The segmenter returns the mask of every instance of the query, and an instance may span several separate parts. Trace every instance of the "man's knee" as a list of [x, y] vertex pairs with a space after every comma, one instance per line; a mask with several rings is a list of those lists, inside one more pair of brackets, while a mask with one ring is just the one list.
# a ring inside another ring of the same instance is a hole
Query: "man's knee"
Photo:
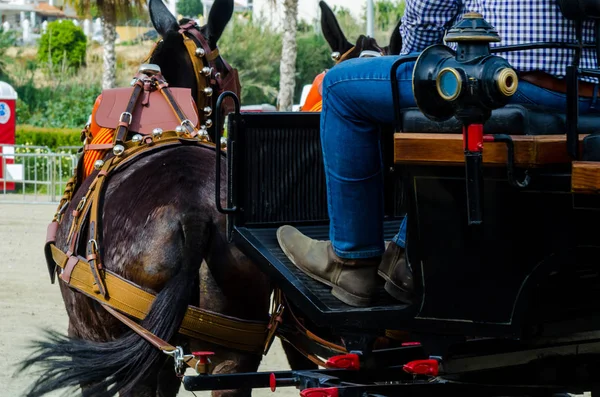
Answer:
[[336, 65], [326, 73], [322, 83], [322, 96], [325, 100], [329, 94], [335, 95], [338, 90], [343, 86], [344, 82], [352, 81], [353, 77], [358, 77], [361, 70], [365, 70], [363, 64], [365, 60], [356, 58], [348, 60]]

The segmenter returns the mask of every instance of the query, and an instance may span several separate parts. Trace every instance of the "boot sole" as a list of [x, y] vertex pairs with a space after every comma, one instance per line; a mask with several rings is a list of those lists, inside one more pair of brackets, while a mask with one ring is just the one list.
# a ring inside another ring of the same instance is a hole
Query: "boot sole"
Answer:
[[314, 280], [324, 284], [332, 288], [331, 293], [332, 295], [344, 303], [351, 306], [358, 307], [367, 307], [372, 303], [372, 298], [369, 298], [358, 296], [347, 291], [327, 280], [316, 275], [305, 269], [294, 261], [289, 253], [279, 241], [279, 236], [277, 236], [280, 247], [286, 256], [294, 265], [297, 268], [309, 277]]
[[381, 271], [378, 271], [378, 274], [386, 281], [384, 287], [385, 291], [397, 300], [398, 300], [406, 304], [413, 304], [412, 294], [407, 291], [401, 287], [395, 284], [386, 274]]

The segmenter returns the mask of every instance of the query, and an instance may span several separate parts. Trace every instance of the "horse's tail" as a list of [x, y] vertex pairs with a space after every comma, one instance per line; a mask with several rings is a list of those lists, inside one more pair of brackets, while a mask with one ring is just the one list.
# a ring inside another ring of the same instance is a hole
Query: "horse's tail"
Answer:
[[[127, 393], [140, 381], [151, 376], [158, 377], [157, 373], [148, 371], [165, 355], [155, 347], [131, 330], [116, 340], [101, 343], [69, 338], [53, 331], [46, 331], [45, 340], [34, 342], [35, 353], [22, 364], [21, 371], [34, 365], [41, 367], [40, 376], [28, 392], [27, 396], [40, 396], [57, 389], [84, 387], [84, 395], [93, 396], [113, 396], [119, 391]], [[157, 336], [167, 341], [175, 335], [179, 328], [185, 314], [200, 265], [205, 255], [211, 227], [204, 221], [187, 219], [182, 224], [183, 239], [182, 262], [177, 274], [167, 282], [163, 289], [159, 292], [148, 314], [141, 325]]]

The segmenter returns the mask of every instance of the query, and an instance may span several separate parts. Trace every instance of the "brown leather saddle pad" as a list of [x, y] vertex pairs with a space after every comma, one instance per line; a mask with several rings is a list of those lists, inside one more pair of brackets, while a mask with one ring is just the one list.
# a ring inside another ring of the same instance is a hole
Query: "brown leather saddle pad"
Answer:
[[[149, 97], [147, 105], [143, 105], [143, 97], [145, 93], [142, 93], [134, 110], [131, 124], [128, 130], [145, 135], [151, 134], [155, 128], [160, 128], [165, 131], [173, 130], [181, 123], [165, 98], [159, 91], [151, 91]], [[121, 88], [107, 89], [102, 91], [102, 98], [95, 115], [95, 121], [100, 127], [112, 129], [116, 129], [121, 115], [126, 109], [134, 87]], [[199, 119], [196, 107], [189, 88], [169, 88], [182, 111], [196, 128], [199, 124]]]

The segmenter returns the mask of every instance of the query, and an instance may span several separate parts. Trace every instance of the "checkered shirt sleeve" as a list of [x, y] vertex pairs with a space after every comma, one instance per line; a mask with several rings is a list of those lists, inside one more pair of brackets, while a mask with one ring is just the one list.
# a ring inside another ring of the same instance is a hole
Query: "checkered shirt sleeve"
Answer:
[[400, 31], [403, 41], [403, 46], [401, 51], [401, 55], [422, 51], [427, 47], [433, 44], [442, 43], [446, 30], [452, 26], [460, 10], [460, 5], [457, 0], [406, 0], [405, 9], [401, 24]]

